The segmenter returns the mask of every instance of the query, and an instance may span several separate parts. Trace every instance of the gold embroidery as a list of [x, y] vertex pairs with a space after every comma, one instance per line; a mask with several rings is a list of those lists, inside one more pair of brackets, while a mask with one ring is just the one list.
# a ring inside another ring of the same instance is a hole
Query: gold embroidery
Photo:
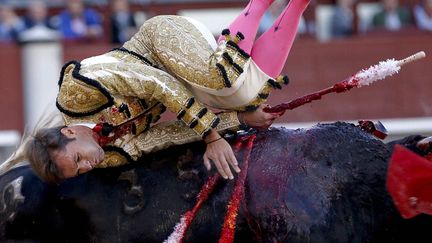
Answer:
[[122, 51], [116, 50], [113, 51], [107, 54], [109, 55], [116, 58], [122, 62], [129, 63], [142, 64], [149, 65], [137, 57], [135, 56]]
[[96, 168], [102, 168], [113, 167], [117, 167], [128, 163], [128, 160], [123, 156], [119, 153], [115, 151], [106, 151], [105, 154], [105, 158], [101, 163], [96, 166]]
[[[198, 141], [202, 139], [200, 135], [197, 134], [183, 123], [179, 121], [172, 121], [170, 122], [160, 123], [153, 126], [148, 131], [133, 137], [126, 143], [125, 143], [123, 148], [135, 161], [144, 154], [153, 152], [170, 147], [170, 146], [183, 144]], [[233, 130], [237, 130], [240, 123], [237, 118], [237, 112], [228, 112], [226, 113], [222, 113], [218, 115], [220, 122], [216, 129], [218, 132], [223, 132], [229, 129]]]
[[[245, 106], [240, 107], [232, 108], [232, 110], [243, 111], [250, 109], [252, 107], [257, 107], [267, 101], [267, 98], [261, 98], [260, 95], [263, 95], [264, 97], [268, 97], [270, 93], [276, 87], [274, 87], [268, 82], [266, 82], [258, 93], [258, 95], [251, 101]], [[287, 79], [288, 78], [281, 75], [274, 80], [272, 81], [278, 86], [279, 90], [283, 85], [287, 85], [288, 84]]]
[[62, 84], [60, 88], [57, 100], [60, 106], [65, 108], [69, 111], [73, 112], [78, 113], [90, 112], [95, 110], [108, 103], [107, 97], [103, 94], [95, 87], [89, 85], [72, 77], [72, 71], [76, 68], [74, 64], [70, 64], [66, 69], [64, 75]]
[[198, 133], [202, 136], [205, 131], [207, 131], [212, 124], [215, 120], [216, 117], [212, 114], [214, 113], [206, 113], [199, 121], [199, 126], [198, 126], [195, 128]]

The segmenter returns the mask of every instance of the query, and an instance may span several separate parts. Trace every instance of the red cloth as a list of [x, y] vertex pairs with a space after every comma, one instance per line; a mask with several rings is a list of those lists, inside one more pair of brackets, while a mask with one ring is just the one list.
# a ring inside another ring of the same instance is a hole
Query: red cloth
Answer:
[[420, 156], [400, 145], [396, 145], [390, 161], [387, 177], [387, 188], [397, 208], [403, 217], [407, 219], [422, 213], [432, 215], [432, 162]]

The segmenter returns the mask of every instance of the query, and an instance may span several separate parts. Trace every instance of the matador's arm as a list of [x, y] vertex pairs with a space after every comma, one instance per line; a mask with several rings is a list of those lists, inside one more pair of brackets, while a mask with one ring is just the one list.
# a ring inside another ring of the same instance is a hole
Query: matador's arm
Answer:
[[146, 100], [150, 102], [156, 100], [160, 102], [164, 105], [172, 112], [176, 114], [178, 119], [183, 121], [185, 125], [194, 130], [197, 135], [204, 137], [214, 128], [218, 125], [220, 119], [197, 100], [195, 100], [192, 94], [182, 83], [172, 76], [161, 70], [148, 66], [135, 64], [117, 63], [98, 64], [98, 69], [104, 71], [83, 73], [87, 77], [100, 81], [109, 91], [113, 95], [117, 95], [135, 97]]

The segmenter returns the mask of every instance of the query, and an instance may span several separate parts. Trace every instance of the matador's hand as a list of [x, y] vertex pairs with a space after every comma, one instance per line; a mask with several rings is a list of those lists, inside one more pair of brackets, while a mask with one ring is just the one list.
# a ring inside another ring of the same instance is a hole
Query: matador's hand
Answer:
[[271, 126], [275, 119], [279, 117], [284, 114], [284, 112], [276, 113], [268, 113], [263, 111], [264, 107], [269, 107], [269, 105], [265, 104], [261, 104], [255, 111], [243, 112], [238, 113], [238, 115], [240, 122], [244, 123], [249, 126], [256, 129], [261, 130], [265, 130], [269, 127]]
[[207, 170], [211, 169], [210, 161], [212, 161], [216, 167], [221, 176], [226, 179], [233, 179], [234, 177], [231, 171], [230, 166], [238, 173], [240, 170], [237, 160], [233, 152], [231, 147], [226, 140], [221, 137], [216, 131], [212, 130], [205, 140], [207, 144], [207, 148], [205, 153], [203, 157], [204, 161], [204, 165], [206, 166]]

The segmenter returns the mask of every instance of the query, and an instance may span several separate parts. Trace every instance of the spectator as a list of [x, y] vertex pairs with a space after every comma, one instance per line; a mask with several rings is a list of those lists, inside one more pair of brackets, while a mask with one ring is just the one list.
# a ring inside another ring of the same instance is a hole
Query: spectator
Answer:
[[407, 25], [411, 24], [411, 16], [409, 10], [405, 8], [399, 6], [398, 0], [382, 0], [383, 4], [383, 10], [376, 14], [373, 18], [373, 27], [378, 28], [385, 29], [391, 31], [398, 31], [403, 27]]
[[111, 39], [112, 43], [121, 44], [130, 39], [137, 30], [137, 25], [134, 18], [133, 14], [129, 11], [129, 4], [127, 0], [112, 0], [111, 31]]
[[353, 5], [355, 0], [338, 0], [332, 16], [331, 23], [331, 30], [332, 36], [337, 38], [340, 37], [344, 37], [351, 36], [353, 33], [353, 20], [354, 16], [353, 11]]
[[44, 1], [40, 0], [37, 0], [33, 1], [28, 5], [27, 14], [24, 18], [24, 23], [27, 30], [36, 26], [43, 26], [51, 29], [55, 29], [55, 28], [52, 23], [51, 23], [47, 13], [47, 7]]
[[423, 30], [432, 31], [432, 0], [423, 0], [422, 4], [419, 4], [414, 7], [414, 12], [416, 23], [419, 29]]
[[0, 7], [0, 41], [13, 41], [17, 40], [18, 36], [21, 31], [25, 29], [25, 26], [22, 20], [16, 15], [14, 10], [12, 6], [8, 4], [1, 4]]
[[65, 39], [93, 39], [101, 37], [103, 32], [103, 29], [101, 25], [101, 20], [99, 14], [93, 10], [88, 8], [85, 8], [83, 2], [80, 0], [68, 0], [67, 3], [67, 9], [60, 14], [59, 19], [59, 29]]

